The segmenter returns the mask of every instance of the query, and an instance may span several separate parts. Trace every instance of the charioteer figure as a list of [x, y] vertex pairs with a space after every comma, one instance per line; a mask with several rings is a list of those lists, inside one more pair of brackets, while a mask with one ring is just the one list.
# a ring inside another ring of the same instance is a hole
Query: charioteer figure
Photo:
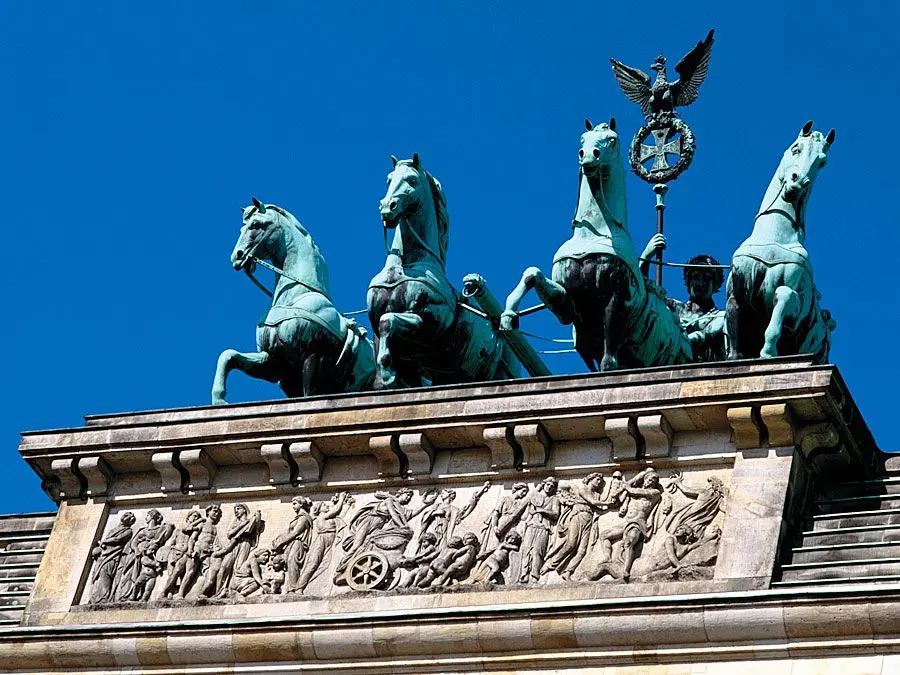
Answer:
[[[725, 311], [717, 307], [713, 297], [720, 289], [724, 282], [724, 274], [716, 259], [706, 254], [700, 254], [691, 258], [684, 270], [683, 276], [688, 295], [686, 302], [667, 297], [667, 303], [677, 318], [692, 347], [695, 362], [724, 361], [727, 353]], [[664, 233], [652, 236], [641, 257], [641, 270], [646, 278], [649, 273], [650, 261], [666, 248], [666, 239]]]

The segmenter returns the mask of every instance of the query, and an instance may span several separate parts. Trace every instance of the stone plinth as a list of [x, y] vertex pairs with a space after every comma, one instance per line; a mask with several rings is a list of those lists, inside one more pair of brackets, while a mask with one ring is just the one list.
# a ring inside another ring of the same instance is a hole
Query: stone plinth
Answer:
[[20, 449], [60, 506], [21, 626], [0, 631], [0, 671], [36, 670], [199, 672], [239, 666], [249, 672], [298, 669], [311, 672], [450, 672], [480, 670], [527, 672], [548, 667], [578, 671], [655, 663], [653, 672], [691, 672], [689, 664], [728, 660], [730, 666], [764, 660], [845, 658], [858, 665], [878, 654], [878, 668], [892, 666], [900, 599], [893, 586], [850, 582], [815, 588], [789, 582], [791, 549], [822, 492], [851, 481], [867, 484], [881, 475], [883, 461], [835, 368], [790, 358], [293, 400], [91, 417], [82, 428], [26, 433]]

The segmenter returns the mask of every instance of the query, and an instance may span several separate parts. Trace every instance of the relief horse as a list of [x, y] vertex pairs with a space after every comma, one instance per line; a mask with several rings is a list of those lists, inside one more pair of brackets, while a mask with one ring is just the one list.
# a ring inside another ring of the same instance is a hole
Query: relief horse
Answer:
[[[460, 295], [446, 277], [445, 266], [449, 235], [449, 218], [445, 196], [439, 182], [420, 165], [418, 153], [410, 160], [393, 160], [394, 166], [388, 177], [387, 193], [380, 203], [387, 252], [385, 267], [370, 281], [367, 302], [369, 316], [375, 335], [376, 365], [375, 388], [384, 389], [422, 386], [427, 381], [433, 384], [446, 384], [518, 377], [518, 365], [505, 341], [496, 334], [490, 322], [460, 308]], [[389, 233], [393, 241], [387, 248]]]
[[767, 189], [750, 235], [735, 252], [727, 285], [726, 321], [729, 335], [729, 359], [764, 357], [794, 354], [813, 354], [818, 363], [825, 363], [829, 356], [831, 332], [835, 326], [828, 311], [819, 306], [819, 295], [813, 283], [813, 271], [804, 245], [806, 229], [806, 210], [813, 185], [827, 158], [827, 153], [835, 137], [834, 128], [826, 135], [812, 129], [813, 122], [809, 121], [785, 153]]
[[573, 325], [575, 349], [591, 371], [631, 367], [681, 364], [693, 361], [690, 344], [667, 305], [662, 291], [643, 276], [628, 228], [625, 187], [625, 172], [614, 118], [595, 127], [587, 119], [579, 153], [580, 170], [578, 204], [572, 224], [573, 234], [555, 253], [551, 280], [535, 267], [527, 268], [517, 286], [508, 297], [501, 321], [501, 329], [513, 329], [518, 321], [517, 310], [525, 294], [533, 288], [540, 299], [564, 325]]
[[234, 269], [252, 273], [258, 260], [269, 261], [276, 271], [276, 284], [270, 309], [257, 328], [257, 351], [248, 354], [226, 349], [219, 358], [212, 391], [212, 404], [225, 403], [228, 372], [236, 368], [253, 377], [279, 384], [287, 396], [306, 396], [366, 390], [372, 388], [375, 370], [372, 346], [365, 338], [365, 331], [337, 311], [330, 297], [327, 266], [323, 256], [309, 233], [293, 215], [276, 205], [264, 204], [255, 199], [253, 205], [243, 209], [243, 224], [231, 260]]

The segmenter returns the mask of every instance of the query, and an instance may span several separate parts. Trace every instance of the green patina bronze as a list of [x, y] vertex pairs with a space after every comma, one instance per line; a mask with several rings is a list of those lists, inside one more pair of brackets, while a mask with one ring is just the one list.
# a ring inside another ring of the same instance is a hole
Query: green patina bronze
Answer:
[[252, 274], [257, 262], [268, 261], [276, 271], [276, 282], [270, 309], [257, 327], [257, 351], [248, 354], [226, 349], [219, 358], [212, 390], [212, 404], [224, 404], [228, 372], [236, 368], [253, 377], [279, 383], [287, 396], [305, 396], [372, 389], [375, 371], [372, 347], [365, 337], [365, 331], [337, 311], [330, 297], [327, 264], [310, 234], [293, 215], [279, 207], [254, 200], [254, 204], [243, 210], [243, 225], [231, 258], [234, 269]]
[[593, 125], [586, 120], [587, 131], [582, 136], [578, 204], [572, 226], [574, 234], [555, 253], [551, 280], [535, 267], [527, 268], [520, 282], [508, 297], [500, 328], [510, 330], [518, 324], [517, 310], [525, 294], [532, 289], [563, 324], [572, 324], [576, 350], [591, 370], [687, 363], [693, 360], [691, 344], [667, 305], [664, 292], [643, 276], [628, 228], [625, 188], [625, 172], [614, 118], [607, 124]]
[[[704, 254], [700, 254], [691, 258], [684, 266], [683, 277], [689, 300], [682, 301], [668, 297], [667, 304], [677, 317], [682, 330], [686, 335], [691, 345], [695, 361], [700, 363], [726, 360], [727, 334], [725, 328], [725, 311], [716, 306], [714, 296], [720, 289], [724, 282], [722, 267], [714, 257]], [[654, 235], [647, 245], [641, 257], [641, 268], [646, 277], [649, 270], [649, 261], [667, 247], [664, 233]]]
[[387, 179], [387, 193], [380, 203], [387, 253], [384, 267], [370, 282], [368, 292], [368, 313], [375, 335], [377, 370], [375, 388], [398, 388], [420, 386], [426, 383], [444, 384], [518, 377], [518, 363], [507, 342], [496, 333], [490, 321], [462, 309], [460, 295], [446, 277], [445, 267], [449, 236], [449, 217], [445, 196], [439, 181], [423, 168], [416, 153], [412, 159], [400, 161], [393, 157], [394, 166]]
[[826, 135], [812, 129], [813, 124], [810, 120], [784, 154], [764, 196], [751, 234], [734, 253], [731, 273], [728, 278], [726, 316], [730, 346], [729, 359], [764, 357], [795, 354], [814, 354], [819, 362], [827, 362], [832, 331], [835, 326], [829, 312], [819, 306], [819, 294], [813, 282], [813, 270], [804, 244], [806, 232], [806, 210], [814, 183], [827, 158], [827, 153], [835, 138], [833, 129]]

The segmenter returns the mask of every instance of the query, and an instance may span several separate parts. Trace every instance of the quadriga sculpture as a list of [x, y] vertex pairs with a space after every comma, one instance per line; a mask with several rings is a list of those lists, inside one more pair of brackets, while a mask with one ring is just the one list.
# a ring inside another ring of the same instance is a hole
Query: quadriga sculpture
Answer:
[[768, 187], [755, 220], [752, 233], [735, 252], [727, 285], [726, 321], [729, 335], [729, 359], [764, 357], [811, 353], [821, 364], [828, 360], [831, 332], [835, 325], [828, 311], [819, 307], [818, 294], [813, 281], [813, 272], [804, 243], [806, 231], [806, 209], [813, 185], [827, 158], [827, 153], [835, 138], [834, 128], [825, 135], [812, 129], [813, 122], [809, 121], [802, 128], [797, 138], [786, 151]]
[[573, 234], [555, 253], [551, 280], [535, 267], [528, 268], [517, 286], [508, 297], [501, 321], [501, 329], [513, 329], [518, 319], [517, 310], [525, 294], [532, 288], [561, 323], [574, 325], [575, 348], [590, 370], [688, 363], [692, 361], [691, 346], [668, 307], [660, 289], [643, 277], [627, 225], [625, 174], [614, 118], [595, 127], [587, 119], [580, 152], [580, 177], [578, 203], [572, 224]]
[[220, 354], [212, 390], [212, 404], [225, 404], [226, 382], [229, 371], [236, 368], [253, 377], [279, 383], [287, 396], [309, 396], [371, 389], [374, 378], [374, 359], [371, 345], [365, 338], [365, 331], [337, 311], [330, 297], [326, 262], [310, 234], [293, 215], [276, 205], [264, 204], [255, 199], [253, 204], [243, 210], [243, 225], [231, 258], [234, 269], [252, 272], [258, 259], [269, 261], [276, 269], [276, 284], [270, 309], [257, 328], [257, 352], [243, 353], [230, 349]]
[[374, 331], [377, 369], [375, 388], [384, 389], [420, 386], [427, 380], [435, 385], [509, 378], [518, 376], [518, 364], [505, 342], [494, 331], [491, 322], [459, 308], [459, 293], [446, 278], [445, 266], [449, 235], [449, 219], [445, 197], [439, 182], [420, 165], [418, 153], [412, 159], [399, 161], [393, 157], [394, 166], [388, 177], [387, 193], [379, 203], [388, 251], [385, 266], [370, 282], [368, 292], [368, 313]]

